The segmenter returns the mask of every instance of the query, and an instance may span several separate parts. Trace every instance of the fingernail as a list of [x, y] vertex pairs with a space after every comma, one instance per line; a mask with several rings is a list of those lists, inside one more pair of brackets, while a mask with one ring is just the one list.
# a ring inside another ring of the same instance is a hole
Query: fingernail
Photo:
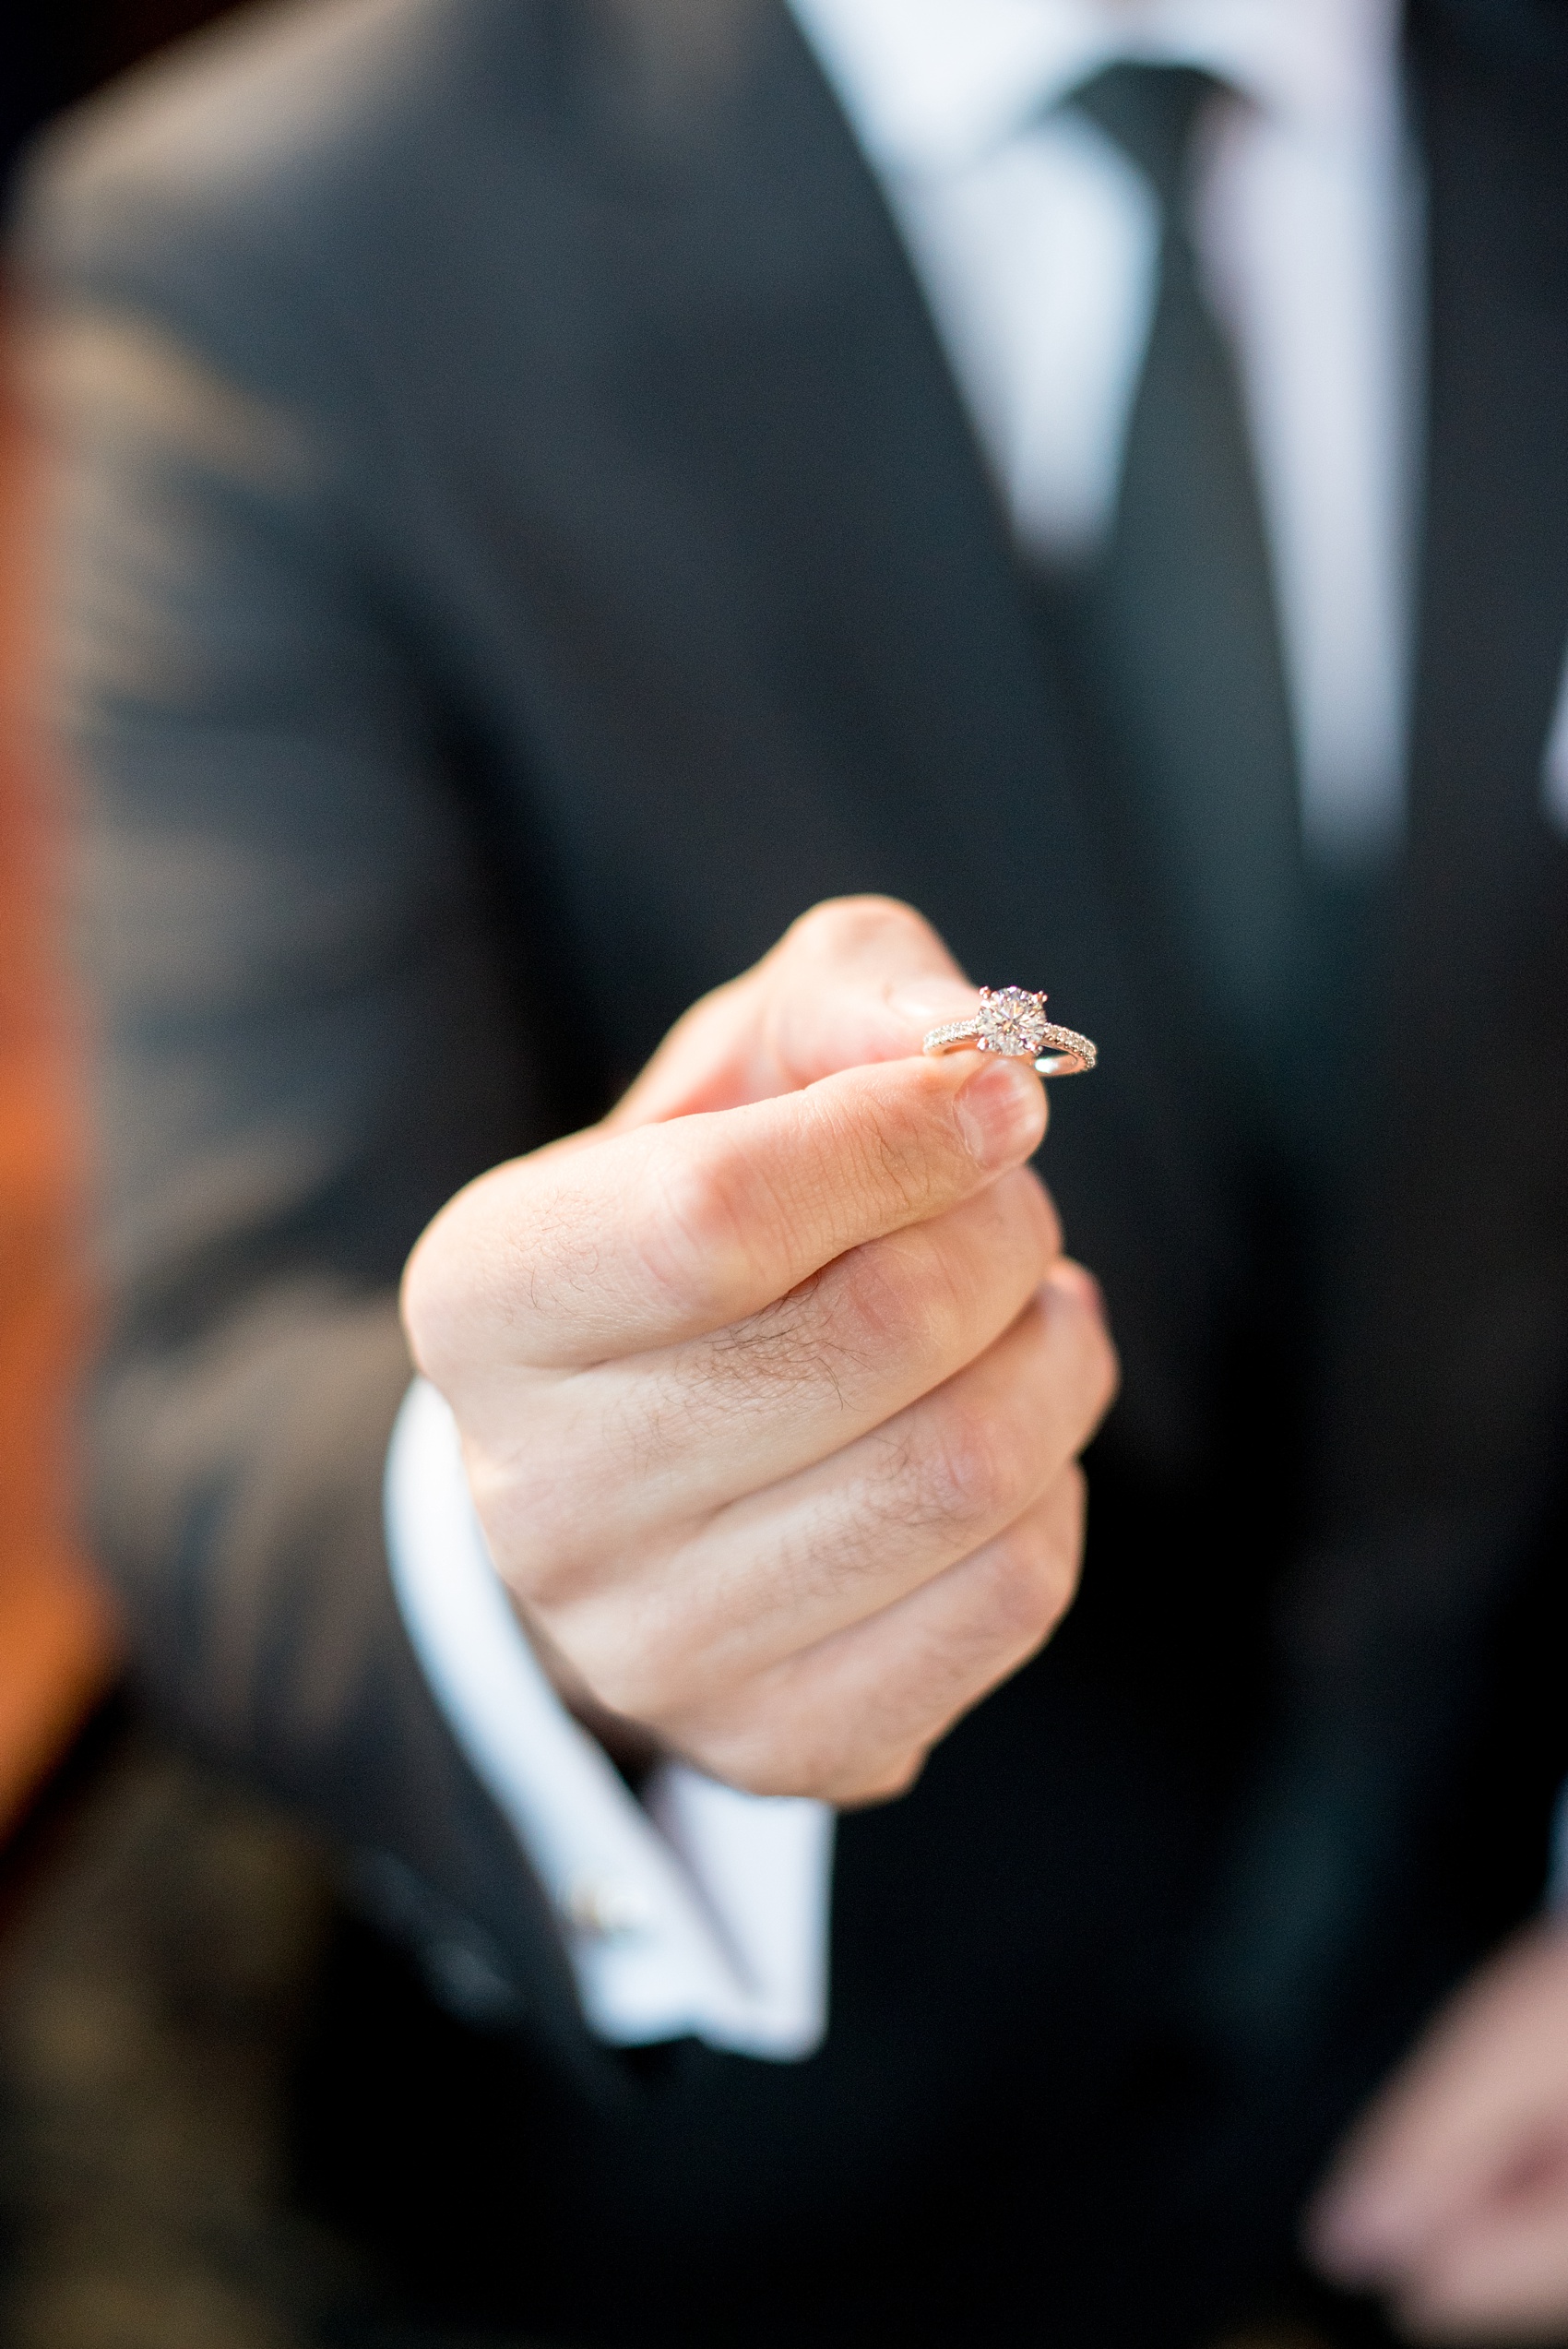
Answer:
[[1004, 1058], [991, 1065], [968, 1081], [956, 1097], [955, 1106], [969, 1149], [977, 1163], [985, 1168], [1000, 1167], [1028, 1156], [1044, 1133], [1046, 1118], [1044, 1089], [1025, 1062]]

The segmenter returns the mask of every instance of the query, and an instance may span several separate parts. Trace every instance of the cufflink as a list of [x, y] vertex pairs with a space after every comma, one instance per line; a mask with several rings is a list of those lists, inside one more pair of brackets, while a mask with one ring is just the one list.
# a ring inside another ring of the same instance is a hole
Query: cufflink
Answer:
[[563, 1919], [569, 1930], [592, 1939], [602, 1940], [638, 1938], [651, 1930], [655, 1921], [650, 1902], [636, 1887], [603, 1874], [584, 1874], [574, 1878], [560, 1907]]

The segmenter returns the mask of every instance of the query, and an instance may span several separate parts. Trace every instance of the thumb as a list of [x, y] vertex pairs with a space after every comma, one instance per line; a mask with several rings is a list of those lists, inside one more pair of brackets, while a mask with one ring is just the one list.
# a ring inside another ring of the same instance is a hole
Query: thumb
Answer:
[[798, 919], [758, 965], [695, 1004], [675, 1026], [605, 1124], [612, 1130], [695, 1113], [735, 1107], [802, 1088], [841, 1069], [917, 1054], [931, 1025], [971, 1012], [976, 993], [931, 924], [910, 907], [892, 900], [866, 897], [826, 901]]

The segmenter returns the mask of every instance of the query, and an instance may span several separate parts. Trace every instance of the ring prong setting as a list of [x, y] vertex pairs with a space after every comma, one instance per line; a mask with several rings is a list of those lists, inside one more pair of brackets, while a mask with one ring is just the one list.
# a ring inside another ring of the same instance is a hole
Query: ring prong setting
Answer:
[[1049, 1023], [1045, 1015], [1046, 993], [1028, 991], [1016, 986], [1006, 986], [995, 991], [982, 986], [976, 1019], [976, 1043], [981, 1050], [1014, 1057], [1034, 1057], [1044, 1044]]
[[999, 989], [981, 986], [976, 1010], [968, 1019], [948, 1022], [929, 1031], [922, 1045], [927, 1055], [962, 1049], [1030, 1060], [1040, 1076], [1051, 1077], [1086, 1073], [1096, 1066], [1098, 1050], [1090, 1039], [1046, 1019], [1047, 994], [1009, 985]]

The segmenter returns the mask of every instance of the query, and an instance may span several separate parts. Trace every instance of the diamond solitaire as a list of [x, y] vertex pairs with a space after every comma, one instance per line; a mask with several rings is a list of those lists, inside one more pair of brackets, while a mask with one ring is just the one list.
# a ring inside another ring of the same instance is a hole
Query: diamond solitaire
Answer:
[[1045, 993], [1033, 994], [1011, 985], [995, 992], [982, 987], [975, 1022], [977, 1048], [1007, 1055], [1034, 1057], [1043, 1044], [1048, 1025], [1044, 1011]]
[[924, 1038], [923, 1050], [929, 1055], [964, 1048], [1030, 1059], [1039, 1073], [1049, 1077], [1085, 1073], [1095, 1067], [1098, 1050], [1088, 1038], [1048, 1020], [1045, 1014], [1046, 995], [1010, 985], [995, 991], [982, 986], [977, 1009], [970, 1018], [932, 1029]]

